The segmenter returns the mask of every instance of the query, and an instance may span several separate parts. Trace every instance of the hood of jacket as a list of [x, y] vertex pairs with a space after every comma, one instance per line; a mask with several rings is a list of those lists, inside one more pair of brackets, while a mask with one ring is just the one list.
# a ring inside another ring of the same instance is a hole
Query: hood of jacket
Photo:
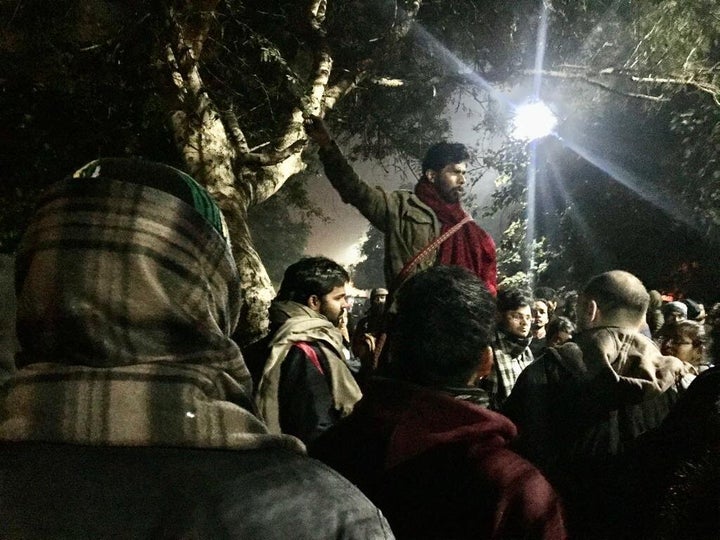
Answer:
[[[254, 448], [278, 444], [302, 449], [301, 443], [294, 438], [271, 435], [254, 413], [251, 378], [236, 343], [231, 339], [242, 306], [239, 274], [228, 242], [204, 216], [183, 200], [160, 189], [142, 184], [142, 174], [155, 177], [139, 165], [129, 168], [127, 180], [103, 176], [104, 164], [93, 164], [99, 175], [62, 181], [46, 191], [19, 248], [16, 263], [18, 301], [17, 324], [22, 351], [18, 356], [19, 372], [0, 387], [0, 440], [35, 440], [88, 444], [149, 446], [156, 445], [225, 448]], [[204, 202], [214, 205], [208, 195]]]
[[372, 381], [363, 398], [356, 406], [355, 414], [365, 419], [366, 429], [389, 435], [389, 443], [386, 454], [385, 467], [390, 468], [443, 445], [468, 443], [484, 450], [505, 447], [518, 434], [515, 425], [504, 416], [466, 401], [460, 400], [441, 390], [432, 389], [397, 380], [377, 378]]

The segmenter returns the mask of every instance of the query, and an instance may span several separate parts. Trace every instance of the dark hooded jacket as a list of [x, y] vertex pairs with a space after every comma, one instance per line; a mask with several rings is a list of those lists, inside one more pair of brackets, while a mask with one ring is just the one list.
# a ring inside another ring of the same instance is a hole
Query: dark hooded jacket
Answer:
[[540, 472], [508, 447], [516, 432], [515, 425], [502, 415], [457, 399], [447, 393], [389, 379], [373, 379], [368, 390], [351, 415], [323, 434], [310, 448], [310, 454], [326, 462], [360, 487], [382, 509], [398, 538], [556, 538], [565, 537], [561, 505], [553, 489]]

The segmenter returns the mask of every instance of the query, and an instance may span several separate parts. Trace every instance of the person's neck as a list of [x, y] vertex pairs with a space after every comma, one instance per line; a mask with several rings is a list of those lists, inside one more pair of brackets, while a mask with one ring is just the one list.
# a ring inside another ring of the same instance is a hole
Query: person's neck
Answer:
[[545, 326], [534, 329], [533, 329], [532, 333], [533, 337], [537, 339], [541, 339], [545, 338], [546, 334], [546, 328]]

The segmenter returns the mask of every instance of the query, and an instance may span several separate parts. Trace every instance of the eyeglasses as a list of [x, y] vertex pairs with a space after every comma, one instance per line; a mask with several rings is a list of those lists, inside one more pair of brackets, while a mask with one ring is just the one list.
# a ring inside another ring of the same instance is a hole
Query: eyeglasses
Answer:
[[525, 315], [517, 313], [508, 313], [508, 317], [514, 321], [516, 322], [529, 321], [533, 318], [529, 315]]

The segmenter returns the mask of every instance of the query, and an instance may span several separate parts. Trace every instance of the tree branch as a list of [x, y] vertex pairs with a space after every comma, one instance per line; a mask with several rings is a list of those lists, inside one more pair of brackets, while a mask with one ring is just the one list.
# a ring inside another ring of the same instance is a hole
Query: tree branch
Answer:
[[[629, 81], [639, 84], [647, 84], [661, 87], [670, 86], [691, 87], [711, 95], [714, 101], [720, 106], [720, 86], [712, 82], [717, 75], [719, 70], [715, 68], [699, 70], [695, 73], [687, 75], [681, 74], [671, 74], [667, 76], [662, 76], [642, 73], [634, 69], [622, 68], [606, 68], [599, 70], [593, 70], [587, 67], [572, 65], [562, 65], [560, 70], [525, 70], [521, 73], [528, 75], [539, 75], [551, 78], [574, 80], [578, 80], [597, 87], [609, 92], [628, 97], [653, 101], [669, 101], [669, 97], [633, 92], [620, 89], [598, 80], [598, 78], [612, 78]], [[699, 75], [706, 80], [698, 79]]]
[[307, 139], [299, 139], [286, 148], [279, 150], [273, 150], [263, 153], [255, 153], [249, 152], [239, 156], [238, 161], [244, 165], [252, 165], [265, 167], [275, 165], [302, 151], [307, 143]]

